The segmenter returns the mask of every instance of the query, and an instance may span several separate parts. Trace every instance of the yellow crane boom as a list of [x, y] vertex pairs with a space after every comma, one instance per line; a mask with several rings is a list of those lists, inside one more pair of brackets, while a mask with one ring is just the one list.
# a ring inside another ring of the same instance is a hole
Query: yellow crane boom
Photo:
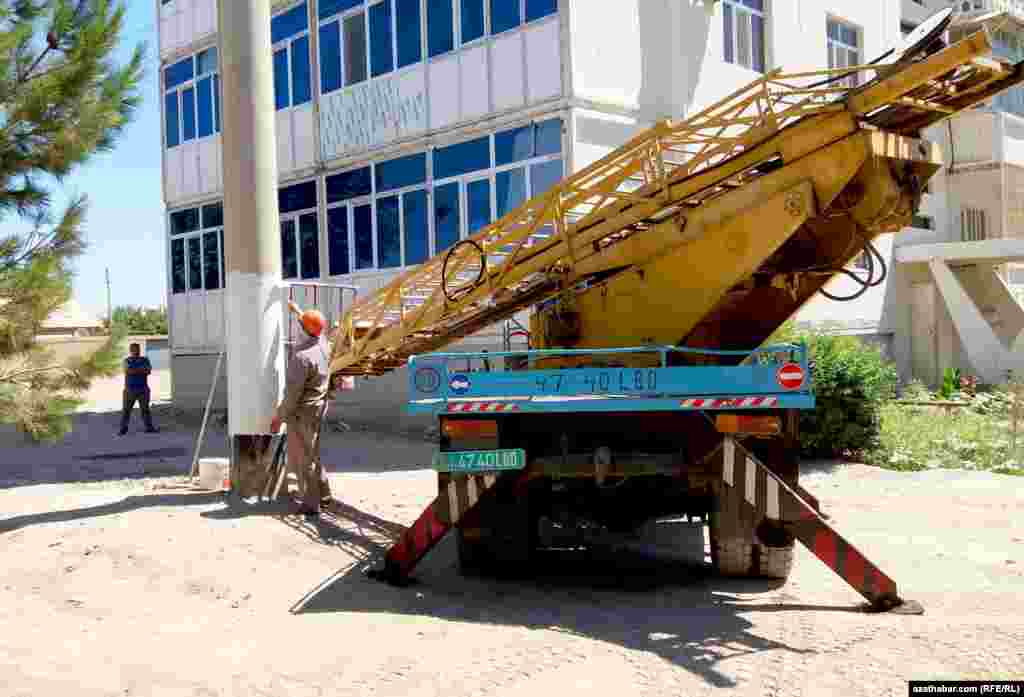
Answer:
[[[556, 186], [353, 305], [336, 330], [331, 366], [334, 375], [379, 375], [403, 365], [410, 356], [437, 350], [530, 306], [552, 300], [554, 309], [537, 317], [534, 345], [621, 346], [639, 343], [758, 344], [858, 253], [857, 243], [908, 224], [919, 203], [924, 184], [942, 163], [936, 148], [918, 138], [921, 130], [1022, 81], [1022, 65], [992, 59], [989, 35], [981, 31], [923, 58], [834, 70], [787, 74], [774, 70], [683, 122], [660, 122], [600, 160], [562, 180]], [[765, 286], [787, 293], [791, 300], [767, 308], [755, 289]], [[724, 319], [745, 321], [757, 319], [739, 338], [721, 330]], [[874, 76], [854, 89], [840, 79], [854, 73]]]

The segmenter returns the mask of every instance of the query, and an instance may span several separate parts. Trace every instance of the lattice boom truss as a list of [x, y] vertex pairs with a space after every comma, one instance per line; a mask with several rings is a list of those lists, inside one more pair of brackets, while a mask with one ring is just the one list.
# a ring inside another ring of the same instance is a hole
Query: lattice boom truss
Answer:
[[[1021, 66], [982, 58], [992, 50], [987, 34], [982, 31], [920, 61], [790, 74], [773, 71], [681, 123], [663, 121], [450, 249], [400, 276], [384, 288], [352, 306], [337, 329], [331, 371], [343, 374], [381, 374], [402, 365], [409, 356], [438, 349], [555, 294], [578, 280], [573, 266], [621, 240], [758, 176], [757, 162], [738, 167], [723, 167], [798, 123], [822, 115], [846, 112], [865, 125], [873, 125], [906, 136], [1021, 81]], [[853, 72], [874, 75], [853, 90], [843, 78]]]

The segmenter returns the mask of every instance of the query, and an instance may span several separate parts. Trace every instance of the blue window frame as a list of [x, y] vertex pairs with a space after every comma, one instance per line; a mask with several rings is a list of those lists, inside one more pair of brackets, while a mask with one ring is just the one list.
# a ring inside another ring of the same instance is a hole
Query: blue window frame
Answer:
[[353, 226], [355, 245], [355, 270], [370, 269], [374, 268], [372, 206], [368, 204], [353, 207]]
[[496, 174], [497, 212], [497, 217], [500, 218], [516, 208], [526, 200], [526, 179], [524, 167], [515, 169], [503, 171]]
[[379, 268], [395, 268], [401, 265], [399, 202], [399, 196], [390, 196], [377, 199], [377, 233], [379, 264]]
[[214, 115], [214, 121], [215, 131], [219, 133], [221, 130], [220, 120], [221, 108], [219, 74], [213, 74], [213, 88], [215, 104]]
[[534, 125], [525, 126], [501, 132], [495, 134], [495, 160], [497, 166], [511, 163], [530, 158], [535, 155], [534, 132]]
[[365, 13], [361, 12], [344, 18], [343, 35], [344, 63], [344, 80], [346, 86], [361, 83], [367, 79], [367, 43]]
[[341, 34], [336, 20], [329, 25], [325, 25], [319, 29], [319, 34], [321, 57], [321, 93], [326, 94], [341, 88]]
[[429, 241], [427, 217], [427, 200], [426, 191], [420, 190], [403, 194], [403, 212], [405, 255], [404, 263], [408, 266], [424, 262], [429, 256]]
[[178, 92], [170, 92], [165, 95], [165, 111], [166, 131], [165, 136], [167, 148], [172, 148], [180, 144], [178, 97]]
[[198, 230], [200, 226], [199, 209], [195, 208], [189, 208], [176, 211], [170, 213], [169, 217], [170, 227], [170, 235], [175, 236]]
[[202, 263], [201, 236], [195, 236], [186, 239], [188, 258], [187, 262], [188, 274], [188, 290], [203, 290]]
[[290, 48], [291, 54], [292, 100], [292, 106], [304, 104], [311, 101], [310, 66], [310, 59], [309, 36], [305, 35], [293, 41]]
[[525, 21], [529, 22], [557, 13], [557, 0], [525, 0]]
[[516, 28], [521, 24], [520, 7], [519, 0], [490, 0], [491, 33], [496, 34]]
[[274, 52], [273, 57], [274, 88], [275, 100], [275, 110], [281, 110], [290, 107], [289, 83], [288, 74], [288, 52], [285, 47]]
[[165, 97], [163, 106], [166, 132], [165, 147], [169, 149], [196, 138], [205, 138], [220, 132], [220, 101], [218, 73], [218, 55], [216, 47], [210, 47], [193, 56], [179, 61], [165, 69]]
[[165, 82], [164, 88], [167, 90], [182, 84], [194, 78], [194, 68], [193, 57], [191, 56], [177, 62], [166, 68], [164, 72]]
[[371, 72], [371, 77], [375, 77], [394, 71], [394, 60], [392, 42], [391, 0], [387, 0], [383, 2], [369, 7], [369, 37]]
[[223, 227], [223, 205], [221, 202], [202, 206], [202, 228], [212, 228]]
[[395, 4], [397, 35], [397, 67], [400, 68], [420, 62], [422, 58], [421, 35], [422, 35], [420, 0], [395, 0]]
[[439, 253], [455, 244], [459, 240], [460, 234], [459, 192], [459, 185], [457, 181], [434, 188], [434, 195], [435, 253]]
[[298, 275], [298, 264], [296, 244], [296, 228], [294, 220], [286, 220], [280, 222], [280, 235], [282, 266], [282, 278], [287, 279], [296, 278]]
[[468, 233], [472, 234], [492, 223], [491, 194], [491, 188], [489, 179], [471, 181], [467, 185], [467, 223]]
[[562, 120], [557, 118], [548, 120], [535, 124], [535, 140], [536, 156], [551, 155], [560, 153], [562, 149]]
[[271, 22], [271, 42], [275, 44], [298, 34], [308, 29], [307, 3], [304, 2], [294, 8], [272, 17]]
[[498, 166], [536, 157], [561, 153], [561, 141], [562, 131], [560, 119], [551, 119], [546, 121], [512, 129], [495, 134], [495, 159]]
[[461, 0], [461, 40], [463, 44], [468, 43], [485, 35], [486, 31], [484, 8], [484, 0]]
[[227, 270], [225, 256], [224, 231], [222, 229], [218, 231], [218, 235], [220, 244], [220, 260], [221, 268], [223, 271], [223, 287], [226, 287], [227, 283], [226, 282]]
[[316, 181], [308, 181], [279, 189], [279, 212], [283, 215], [291, 212], [308, 209], [313, 209], [317, 207]]
[[421, 153], [415, 154], [375, 164], [375, 179], [377, 193], [406, 187], [426, 182], [426, 153]]
[[182, 131], [182, 141], [185, 142], [195, 139], [196, 135], [195, 91], [192, 87], [181, 91]]
[[213, 79], [210, 76], [199, 81], [196, 88], [197, 92], [198, 114], [198, 134], [200, 138], [212, 135], [215, 127], [214, 120], [214, 112], [212, 86]]
[[438, 180], [488, 168], [491, 166], [490, 147], [490, 138], [486, 136], [477, 139], [437, 149], [433, 153], [433, 177]]
[[172, 293], [177, 294], [186, 292], [185, 239], [178, 238], [171, 240], [171, 264], [172, 286]]
[[321, 20], [325, 19], [353, 8], [362, 4], [364, 0], [321, 0], [318, 3], [318, 15]]
[[446, 53], [454, 49], [454, 33], [453, 0], [427, 0], [427, 18], [428, 56], [432, 57]]
[[221, 287], [220, 278], [219, 260], [220, 256], [218, 246], [218, 231], [211, 231], [202, 234], [204, 288], [207, 290], [216, 290]]
[[319, 37], [321, 92], [326, 94], [341, 88], [342, 84], [341, 65], [341, 54], [340, 31], [338, 21], [320, 26]]
[[559, 159], [532, 165], [530, 169], [531, 189], [531, 195], [534, 196], [546, 192], [559, 182], [563, 175], [563, 168], [562, 161]]
[[320, 278], [319, 254], [319, 242], [317, 213], [313, 212], [299, 216], [299, 253], [301, 278], [305, 280]]
[[357, 197], [369, 195], [372, 190], [370, 166], [357, 169], [326, 177], [326, 196], [328, 205]]
[[197, 54], [196, 59], [196, 76], [201, 76], [208, 73], [218, 72], [218, 56], [216, 47], [211, 47]]
[[331, 276], [345, 274], [350, 272], [349, 255], [348, 224], [348, 207], [339, 207], [327, 210], [329, 272]]

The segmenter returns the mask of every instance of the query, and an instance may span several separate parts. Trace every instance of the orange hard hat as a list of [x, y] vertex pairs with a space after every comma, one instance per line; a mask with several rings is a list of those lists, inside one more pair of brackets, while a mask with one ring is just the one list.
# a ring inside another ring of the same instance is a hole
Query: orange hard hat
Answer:
[[326, 321], [322, 313], [315, 309], [310, 309], [303, 312], [300, 317], [300, 321], [305, 331], [310, 335], [315, 337], [319, 337], [326, 326]]

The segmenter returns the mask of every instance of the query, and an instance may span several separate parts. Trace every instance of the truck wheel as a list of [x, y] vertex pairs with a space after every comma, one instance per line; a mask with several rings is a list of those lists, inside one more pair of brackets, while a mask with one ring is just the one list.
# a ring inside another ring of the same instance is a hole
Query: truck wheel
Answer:
[[760, 543], [739, 539], [716, 541], [713, 557], [718, 575], [733, 577], [754, 577], [780, 579], [787, 579], [792, 569], [794, 546], [780, 547], [770, 547]]
[[792, 568], [795, 540], [791, 534], [779, 526], [766, 520], [757, 525], [736, 506], [731, 493], [719, 498], [720, 508], [709, 516], [709, 532], [713, 570], [719, 575], [737, 577], [787, 579]]
[[526, 501], [507, 503], [492, 502], [486, 511], [481, 511], [480, 527], [473, 529], [457, 528], [457, 550], [460, 574], [484, 574], [502, 577], [515, 577], [529, 573], [535, 547], [534, 532], [531, 528], [529, 511]]
[[477, 537], [471, 537], [461, 528], [457, 528], [457, 552], [459, 571], [462, 575], [474, 575], [483, 572], [487, 566], [486, 562], [487, 544]]

